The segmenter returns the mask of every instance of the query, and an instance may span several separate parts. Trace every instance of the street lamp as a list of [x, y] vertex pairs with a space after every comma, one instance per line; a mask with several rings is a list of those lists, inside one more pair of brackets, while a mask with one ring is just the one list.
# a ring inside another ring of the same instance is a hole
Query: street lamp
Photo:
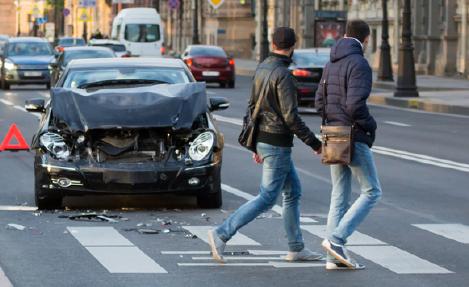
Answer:
[[267, 15], [268, 9], [268, 0], [263, 0], [261, 10], [262, 8], [262, 19], [261, 23], [262, 27], [261, 36], [260, 57], [260, 62], [261, 62], [268, 57], [269, 52], [268, 31]]
[[17, 36], [19, 37], [21, 34], [21, 11], [20, 0], [17, 0], [13, 3], [18, 7], [16, 8], [17, 12], [17, 22], [18, 20], [17, 27]]
[[199, 38], [198, 23], [198, 0], [192, 0], [192, 8], [194, 12], [193, 13], [193, 27], [192, 44], [200, 44]]
[[382, 0], [383, 19], [382, 20], [382, 41], [380, 49], [380, 62], [378, 74], [378, 79], [385, 81], [393, 81], [393, 74], [391, 62], [391, 57], [389, 41], [388, 26], [387, 2], [388, 0]]
[[403, 16], [402, 37], [400, 46], [399, 50], [398, 69], [398, 77], [397, 82], [396, 89], [394, 93], [394, 97], [418, 97], [418, 93], [416, 84], [415, 67], [413, 52], [412, 36], [411, 27], [411, 13], [410, 0], [405, 0], [404, 3]]

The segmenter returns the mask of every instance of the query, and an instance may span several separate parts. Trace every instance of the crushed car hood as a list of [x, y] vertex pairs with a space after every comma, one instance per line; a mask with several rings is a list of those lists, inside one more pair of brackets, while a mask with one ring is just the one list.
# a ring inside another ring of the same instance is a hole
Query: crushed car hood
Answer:
[[164, 84], [130, 88], [105, 89], [89, 92], [83, 89], [73, 89], [55, 88], [51, 90], [51, 105], [53, 117], [65, 123], [72, 132], [84, 132], [95, 129], [130, 128], [146, 128], [169, 127], [176, 129], [190, 129], [195, 119], [201, 114], [207, 112], [208, 106], [205, 83], [188, 83], [186, 84]]

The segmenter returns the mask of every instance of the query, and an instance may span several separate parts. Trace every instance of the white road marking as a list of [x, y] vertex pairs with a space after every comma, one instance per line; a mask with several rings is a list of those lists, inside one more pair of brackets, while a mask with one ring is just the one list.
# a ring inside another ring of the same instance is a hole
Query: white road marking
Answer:
[[[277, 257], [261, 257], [243, 256], [224, 256], [223, 258], [228, 261], [235, 260], [284, 260], [283, 258], [279, 256]], [[213, 260], [213, 258], [211, 257], [192, 257], [192, 260]]]
[[70, 234], [76, 238], [80, 244], [86, 248], [97, 260], [101, 264], [111, 273], [166, 273], [168, 272], [118, 232], [112, 227], [66, 227]]
[[447, 269], [420, 258], [408, 252], [393, 246], [350, 246], [348, 249], [353, 252], [390, 270], [398, 274], [449, 274], [454, 272], [447, 270]]
[[[209, 255], [212, 253], [209, 251], [161, 251], [161, 254], [166, 255]], [[288, 251], [268, 250], [246, 250], [248, 251], [250, 255], [257, 255], [261, 256], [266, 255], [285, 255], [289, 252]]]
[[248, 250], [249, 253], [253, 255], [285, 255], [289, 252], [287, 251], [266, 250]]
[[[387, 243], [362, 233], [356, 232], [349, 238], [349, 244], [347, 244], [347, 248], [351, 251], [361, 256], [398, 274], [441, 274], [454, 273], [442, 267], [420, 258], [408, 252], [393, 246], [388, 245]], [[325, 237], [325, 225], [306, 225], [301, 228], [321, 238]]]
[[23, 206], [5, 205], [0, 205], [0, 211], [35, 211], [39, 208], [36, 207], [30, 206]]
[[269, 262], [273, 267], [278, 268], [296, 268], [315, 267], [325, 267], [325, 264], [323, 263], [316, 263], [296, 262]]
[[212, 91], [206, 90], [208, 91], [206, 91], [208, 95], [216, 95], [216, 93]]
[[411, 125], [403, 123], [392, 121], [384, 121], [383, 123], [390, 125], [401, 127], [411, 127]]
[[161, 254], [166, 255], [209, 255], [211, 254], [210, 251], [161, 251]]
[[[246, 236], [238, 232], [232, 239], [227, 242], [228, 247], [229, 246], [260, 246], [261, 244]], [[213, 226], [183, 226], [183, 228], [187, 230], [191, 233], [195, 235], [202, 240], [208, 244], [208, 236], [207, 234], [209, 230], [213, 228]]]
[[[349, 237], [347, 245], [387, 245], [387, 243], [362, 233], [356, 231]], [[326, 236], [326, 225], [302, 225], [301, 228], [306, 231], [316, 236], [321, 238], [325, 238]]]
[[13, 287], [12, 283], [11, 282], [4, 272], [0, 266], [0, 286], [5, 287]]
[[465, 244], [469, 244], [469, 226], [461, 224], [412, 224], [416, 227], [444, 237]]
[[317, 221], [311, 218], [307, 217], [300, 217], [300, 222], [303, 223], [317, 223]]
[[[469, 172], [469, 164], [456, 162], [454, 161], [448, 160], [420, 154], [383, 147], [378, 146], [374, 146], [372, 150], [374, 153], [407, 160], [435, 166], [450, 169], [466, 172]], [[226, 122], [238, 125], [242, 125], [242, 121], [238, 119], [234, 118], [223, 117], [217, 116], [219, 121]], [[297, 169], [302, 172], [308, 172], [304, 170]], [[235, 147], [228, 144], [224, 144], [230, 147]], [[318, 180], [322, 180], [319, 176]]]
[[260, 267], [258, 266], [270, 267], [273, 265], [269, 263], [179, 263], [176, 265], [183, 267], [210, 267], [214, 266], [221, 267], [242, 267], [251, 266], [251, 267], [255, 266]]
[[6, 105], [12, 106], [15, 104], [9, 101], [4, 99], [0, 99], [0, 102], [4, 103]]

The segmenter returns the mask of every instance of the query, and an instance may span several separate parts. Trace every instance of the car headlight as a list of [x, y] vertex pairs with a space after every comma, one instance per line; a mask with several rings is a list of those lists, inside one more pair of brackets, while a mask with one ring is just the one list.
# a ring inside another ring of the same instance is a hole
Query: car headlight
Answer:
[[7, 70], [15, 70], [17, 69], [17, 65], [12, 62], [11, 60], [7, 59], [6, 59], [4, 64], [4, 68]]
[[49, 132], [47, 132], [40, 136], [40, 141], [41, 145], [45, 148], [53, 155], [57, 158], [60, 159], [66, 159], [70, 156], [70, 151], [63, 138], [63, 137], [58, 134]]
[[189, 148], [189, 155], [191, 159], [195, 161], [199, 161], [202, 160], [208, 156], [212, 149], [214, 144], [214, 134], [211, 132], [203, 132], [192, 142]]

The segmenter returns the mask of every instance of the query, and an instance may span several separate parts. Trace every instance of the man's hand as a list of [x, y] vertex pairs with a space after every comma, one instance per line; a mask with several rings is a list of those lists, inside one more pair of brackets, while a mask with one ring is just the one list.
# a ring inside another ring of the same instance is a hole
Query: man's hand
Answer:
[[320, 155], [322, 152], [322, 147], [318, 148], [320, 149], [314, 150], [314, 152], [316, 155]]
[[254, 162], [257, 164], [261, 164], [263, 163], [263, 159], [258, 155], [259, 154], [253, 153], [252, 157]]

